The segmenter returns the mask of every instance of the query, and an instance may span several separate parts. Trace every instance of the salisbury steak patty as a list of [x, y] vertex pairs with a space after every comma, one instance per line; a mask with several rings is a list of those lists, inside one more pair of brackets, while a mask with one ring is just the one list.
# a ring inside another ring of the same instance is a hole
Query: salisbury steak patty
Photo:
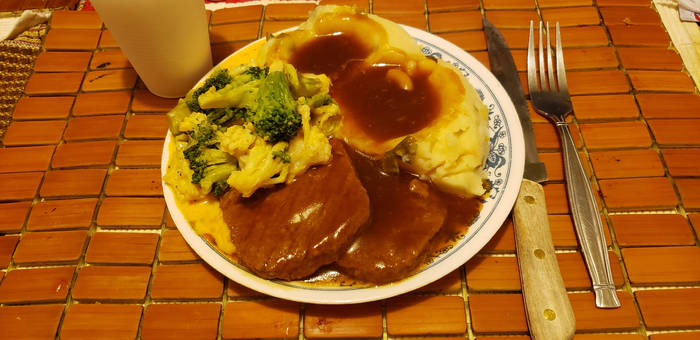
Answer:
[[236, 248], [236, 255], [242, 264], [261, 277], [289, 280], [302, 279], [312, 274], [321, 266], [336, 261], [354, 239], [357, 231], [368, 219], [370, 215], [368, 196], [357, 176], [342, 142], [331, 140], [333, 159], [329, 165], [311, 169], [296, 178], [295, 182], [272, 189], [259, 190], [249, 198], [243, 198], [233, 192], [228, 193], [220, 199], [225, 221], [231, 229], [232, 240]]
[[361, 179], [370, 196], [372, 213], [371, 221], [361, 232], [345, 254], [338, 260], [338, 264], [343, 271], [358, 279], [376, 283], [384, 283], [399, 280], [413, 271], [425, 260], [431, 240], [442, 227], [446, 217], [447, 210], [438, 192], [428, 184], [406, 173], [399, 175], [386, 175], [376, 170], [371, 161], [357, 154], [353, 154], [354, 163]]

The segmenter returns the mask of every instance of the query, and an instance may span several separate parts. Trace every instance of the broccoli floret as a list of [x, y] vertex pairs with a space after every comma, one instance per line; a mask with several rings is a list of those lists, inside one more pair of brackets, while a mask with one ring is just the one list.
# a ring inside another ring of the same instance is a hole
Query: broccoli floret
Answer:
[[194, 131], [190, 135], [193, 139], [202, 144], [210, 145], [216, 142], [213, 140], [217, 127], [212, 125], [203, 123], [195, 127]]
[[222, 126], [226, 126], [231, 125], [232, 122], [245, 120], [248, 110], [245, 108], [216, 108], [218, 109], [207, 110], [207, 117], [210, 122]]
[[189, 161], [189, 166], [193, 171], [191, 182], [198, 185], [205, 176], [205, 172], [209, 166], [220, 164], [233, 162], [233, 157], [225, 152], [214, 147], [217, 142], [215, 136], [216, 126], [210, 124], [206, 121], [194, 127], [190, 134], [190, 142], [183, 152], [184, 157]]
[[191, 182], [198, 185], [203, 177], [203, 173], [207, 165], [205, 161], [199, 157], [201, 155], [203, 146], [202, 146], [197, 143], [189, 146], [183, 151], [184, 156], [189, 162], [189, 166], [193, 171]]
[[[249, 67], [243, 72], [231, 78], [228, 84], [221, 88], [215, 85], [207, 87], [207, 83], [193, 92], [192, 98], [197, 98], [197, 110], [206, 114], [210, 122], [223, 126], [227, 126], [238, 119], [250, 122], [254, 125], [257, 133], [271, 143], [291, 140], [296, 134], [301, 125], [301, 117], [296, 110], [296, 102], [283, 72], [269, 72], [269, 68]], [[218, 79], [217, 73], [209, 79]], [[193, 106], [189, 100], [188, 106]]]
[[281, 151], [274, 151], [272, 154], [274, 158], [278, 158], [279, 159], [284, 163], [290, 163], [291, 159], [290, 160], [290, 156], [287, 152]]
[[199, 183], [201, 187], [203, 192], [207, 193], [211, 191], [216, 185], [217, 189], [221, 191], [222, 181], [227, 185], [226, 181], [232, 172], [238, 170], [234, 163], [223, 163], [221, 164], [217, 164], [206, 167], [203, 173], [203, 177]]
[[239, 84], [235, 81], [221, 89], [211, 88], [199, 96], [199, 103], [205, 112], [206, 114], [210, 109], [236, 107], [242, 107], [250, 109], [255, 108], [260, 83], [263, 81], [255, 79], [242, 84]]
[[262, 68], [255, 66], [250, 66], [245, 71], [233, 77], [231, 84], [235, 86], [239, 86], [247, 83], [252, 81], [264, 79], [268, 75], [269, 67]]
[[208, 115], [210, 109], [220, 108], [241, 107], [251, 109], [255, 108], [255, 100], [260, 82], [268, 73], [268, 68], [250, 67], [243, 72], [233, 77], [226, 86], [222, 87], [208, 88], [203, 91], [198, 98], [198, 104], [203, 111]]
[[224, 180], [223, 180], [216, 182], [212, 185], [211, 192], [215, 197], [220, 197], [224, 195], [230, 188], [229, 184]]
[[261, 79], [267, 76], [269, 71], [269, 67], [262, 68], [254, 66], [253, 67], [249, 67], [243, 74], [247, 74], [252, 76], [257, 79]]
[[193, 92], [191, 96], [187, 101], [187, 105], [192, 112], [203, 112], [203, 111], [199, 104], [199, 96], [207, 91], [212, 87], [218, 90], [223, 88], [227, 85], [232, 82], [233, 79], [229, 73], [227, 69], [219, 69], [212, 74], [204, 83], [204, 84], [195, 90]]
[[215, 148], [209, 148], [197, 143], [190, 146], [183, 151], [185, 158], [189, 161], [190, 167], [193, 171], [191, 182], [194, 184], [200, 184], [204, 190], [205, 188], [206, 179], [213, 166], [229, 164], [235, 169], [235, 159], [227, 153]]
[[264, 79], [267, 75], [267, 69], [262, 69], [258, 67], [249, 67], [247, 70], [240, 74], [233, 77], [231, 84], [238, 86], [257, 80]]
[[293, 97], [283, 72], [271, 72], [262, 82], [258, 91], [257, 102], [257, 106], [255, 112], [249, 119], [254, 126], [257, 134], [267, 139], [268, 143], [275, 143], [279, 141], [290, 141], [296, 134], [301, 125], [301, 116], [296, 109], [296, 102]]
[[197, 148], [199, 147], [206, 148], [215, 144], [216, 144], [217, 140], [215, 139], [217, 128], [215, 125], [209, 124], [209, 121], [203, 120], [198, 122], [198, 124], [192, 127], [190, 131], [188, 132], [190, 140], [190, 145], [186, 148], [185, 152], [193, 152], [188, 150]]

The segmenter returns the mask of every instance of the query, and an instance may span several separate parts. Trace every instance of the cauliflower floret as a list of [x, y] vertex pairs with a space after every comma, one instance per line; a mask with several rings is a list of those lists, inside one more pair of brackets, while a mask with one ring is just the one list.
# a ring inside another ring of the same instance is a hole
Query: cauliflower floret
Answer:
[[310, 167], [317, 164], [327, 164], [331, 159], [331, 146], [325, 134], [316, 126], [312, 126], [307, 133], [302, 136], [297, 136], [290, 142], [288, 152], [290, 160], [289, 169], [288, 184], [297, 175], [304, 172]]
[[240, 192], [243, 197], [248, 197], [254, 193], [258, 188], [286, 182], [289, 168], [289, 164], [284, 162], [281, 158], [275, 156], [275, 153], [280, 153], [285, 151], [288, 146], [288, 142], [279, 142], [273, 145], [268, 144], [262, 138], [256, 138], [252, 147], [246, 155], [241, 155], [238, 159], [240, 171], [233, 171], [227, 181], [230, 186]]
[[311, 109], [311, 112], [313, 117], [312, 124], [319, 127], [322, 132], [329, 136], [333, 135], [340, 126], [342, 119], [340, 112], [339, 106], [335, 103], [331, 103], [326, 105], [321, 106]]
[[311, 166], [318, 164], [327, 164], [331, 159], [331, 146], [324, 132], [317, 126], [311, 124], [311, 110], [302, 96], [298, 100], [297, 110], [302, 117], [302, 126], [301, 133], [291, 140], [289, 146], [287, 153], [290, 159], [289, 174], [287, 181], [289, 183], [293, 180], [296, 175], [304, 172]]
[[198, 126], [208, 119], [205, 114], [198, 112], [193, 112], [180, 123], [178, 129], [181, 132], [185, 132], [192, 131]]
[[251, 130], [242, 125], [233, 125], [224, 132], [220, 133], [219, 139], [220, 143], [220, 149], [235, 157], [239, 157], [249, 152], [249, 149], [254, 143], [257, 137]]

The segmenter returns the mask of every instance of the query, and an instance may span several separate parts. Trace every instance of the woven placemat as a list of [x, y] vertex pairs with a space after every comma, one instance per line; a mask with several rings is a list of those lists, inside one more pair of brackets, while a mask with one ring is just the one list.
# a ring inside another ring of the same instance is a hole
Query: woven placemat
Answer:
[[47, 24], [40, 24], [24, 32], [14, 39], [0, 42], [0, 139], [1, 141], [11, 121], [15, 105], [23, 93], [26, 82], [32, 73], [35, 60], [41, 49], [41, 41], [47, 30]]

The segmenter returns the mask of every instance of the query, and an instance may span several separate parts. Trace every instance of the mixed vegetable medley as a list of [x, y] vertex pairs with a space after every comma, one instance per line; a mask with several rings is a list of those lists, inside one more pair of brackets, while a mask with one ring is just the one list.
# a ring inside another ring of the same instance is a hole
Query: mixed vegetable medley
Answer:
[[329, 95], [330, 81], [327, 76], [308, 73], [298, 73], [292, 65], [279, 61], [265, 68], [243, 65], [229, 69], [223, 68], [214, 70], [202, 85], [191, 90], [168, 114], [170, 130], [175, 138], [174, 149], [164, 179], [181, 199], [196, 200], [211, 194], [218, 197], [233, 189], [245, 197], [252, 195], [258, 188], [291, 182], [296, 175], [317, 164], [325, 164], [330, 161], [331, 149], [328, 139], [339, 125], [341, 117], [338, 106]]

